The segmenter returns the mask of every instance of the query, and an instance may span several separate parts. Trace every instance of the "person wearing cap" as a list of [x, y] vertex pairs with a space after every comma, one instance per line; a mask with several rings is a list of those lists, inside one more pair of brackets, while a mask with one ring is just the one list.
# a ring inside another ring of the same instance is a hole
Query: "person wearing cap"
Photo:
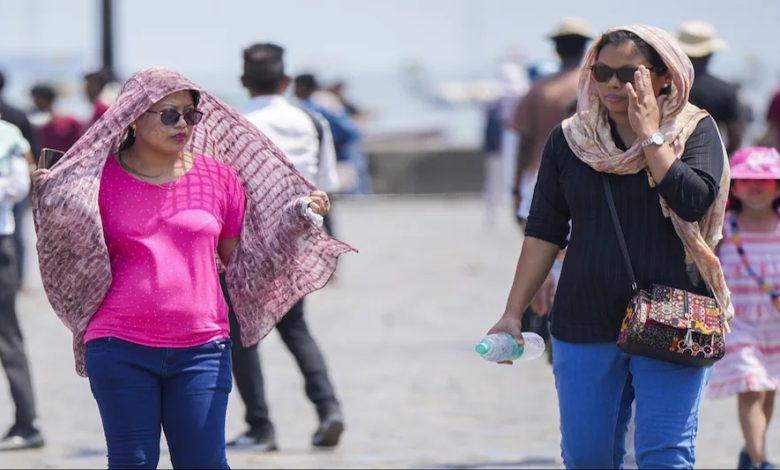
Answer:
[[727, 353], [714, 367], [709, 383], [708, 397], [715, 398], [737, 395], [738, 415], [744, 439], [744, 446], [739, 455], [737, 469], [776, 468], [768, 462], [766, 441], [776, 392], [780, 386], [780, 217], [777, 212], [780, 205], [780, 155], [774, 148], [752, 147], [738, 150], [730, 160], [732, 185], [730, 211], [723, 229], [724, 235], [720, 245], [719, 257], [727, 278], [736, 314], [730, 324], [731, 332], [726, 335]]
[[[562, 19], [557, 28], [549, 37], [554, 42], [556, 51], [561, 61], [561, 66], [558, 71], [534, 81], [526, 95], [521, 98], [515, 111], [511, 124], [519, 136], [519, 147], [512, 191], [515, 200], [514, 208], [517, 219], [524, 230], [529, 213], [545, 142], [551, 130], [570, 114], [568, 110], [576, 98], [579, 75], [579, 66], [585, 52], [586, 43], [591, 39], [590, 25], [582, 18], [571, 17]], [[545, 316], [549, 310], [555, 290], [555, 278], [550, 276], [524, 318], [524, 328], [538, 333], [545, 338], [549, 337], [545, 322], [540, 322], [537, 316]]]
[[725, 81], [711, 74], [708, 69], [713, 55], [716, 51], [725, 47], [726, 43], [718, 37], [715, 29], [711, 24], [701, 21], [685, 21], [680, 25], [677, 35], [678, 40], [682, 49], [691, 60], [694, 68], [695, 76], [689, 99], [691, 103], [709, 112], [720, 128], [722, 133], [726, 136], [725, 143], [729, 156], [740, 147], [745, 130], [745, 113], [739, 99], [736, 86]]
[[111, 82], [113, 75], [108, 69], [101, 69], [84, 74], [84, 91], [85, 95], [92, 106], [93, 112], [90, 120], [86, 123], [86, 127], [88, 127], [98, 120], [107, 110], [110, 105], [102, 100], [102, 95], [103, 91], [107, 85]]
[[591, 38], [590, 26], [584, 19], [572, 17], [562, 19], [557, 28], [549, 37], [554, 42], [556, 51], [561, 61], [561, 67], [559, 71], [534, 82], [527, 93], [520, 101], [515, 111], [512, 123], [520, 138], [514, 182], [512, 192], [515, 199], [514, 207], [518, 220], [523, 228], [528, 216], [531, 201], [545, 141], [550, 131], [567, 116], [567, 109], [576, 96], [579, 73], [578, 69], [585, 51], [585, 45]]

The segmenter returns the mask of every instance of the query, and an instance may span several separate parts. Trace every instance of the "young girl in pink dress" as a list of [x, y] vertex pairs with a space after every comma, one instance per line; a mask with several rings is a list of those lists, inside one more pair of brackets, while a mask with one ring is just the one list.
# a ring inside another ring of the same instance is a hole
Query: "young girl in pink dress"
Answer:
[[780, 205], [780, 156], [774, 148], [752, 147], [738, 151], [730, 160], [732, 184], [730, 213], [724, 224], [724, 236], [720, 246], [720, 257], [735, 308], [735, 317], [730, 323], [732, 331], [726, 337], [726, 356], [714, 366], [709, 385], [709, 397], [737, 396], [739, 419], [746, 445], [740, 454], [738, 468], [776, 468], [766, 460], [766, 437], [773, 409], [776, 390], [780, 387], [780, 217], [777, 210]]

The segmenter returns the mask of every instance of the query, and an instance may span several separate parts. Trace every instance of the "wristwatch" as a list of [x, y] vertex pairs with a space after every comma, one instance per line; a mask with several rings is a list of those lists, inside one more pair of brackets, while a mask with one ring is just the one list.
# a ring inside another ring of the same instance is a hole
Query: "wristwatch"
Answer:
[[650, 145], [655, 145], [660, 147], [666, 140], [664, 135], [660, 132], [656, 132], [649, 137], [640, 144], [640, 148], [644, 148]]

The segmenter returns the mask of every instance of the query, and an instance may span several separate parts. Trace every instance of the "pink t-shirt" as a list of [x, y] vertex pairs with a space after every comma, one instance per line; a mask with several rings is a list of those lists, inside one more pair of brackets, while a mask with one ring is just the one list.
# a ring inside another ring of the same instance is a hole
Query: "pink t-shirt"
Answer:
[[171, 190], [139, 180], [127, 173], [113, 157], [108, 158], [102, 176], [99, 194], [99, 205], [112, 273], [112, 284], [102, 304], [90, 321], [83, 341], [110, 336], [150, 347], [193, 347], [218, 339], [229, 337], [227, 307], [221, 291], [215, 257], [217, 245], [220, 240], [238, 237], [241, 230], [245, 207], [245, 194], [239, 178], [229, 166], [197, 154], [191, 168]]

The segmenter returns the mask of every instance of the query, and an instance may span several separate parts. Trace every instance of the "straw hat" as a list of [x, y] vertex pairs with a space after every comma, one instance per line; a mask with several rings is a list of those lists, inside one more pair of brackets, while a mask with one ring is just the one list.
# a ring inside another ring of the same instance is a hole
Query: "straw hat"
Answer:
[[681, 47], [688, 57], [701, 57], [706, 56], [726, 46], [725, 42], [717, 37], [717, 33], [715, 29], [711, 24], [701, 21], [686, 21], [681, 24], [678, 31], [678, 39]]
[[577, 17], [566, 17], [560, 21], [557, 28], [549, 37], [553, 39], [564, 36], [579, 36], [584, 38], [591, 39], [592, 35], [590, 25], [585, 19]]

